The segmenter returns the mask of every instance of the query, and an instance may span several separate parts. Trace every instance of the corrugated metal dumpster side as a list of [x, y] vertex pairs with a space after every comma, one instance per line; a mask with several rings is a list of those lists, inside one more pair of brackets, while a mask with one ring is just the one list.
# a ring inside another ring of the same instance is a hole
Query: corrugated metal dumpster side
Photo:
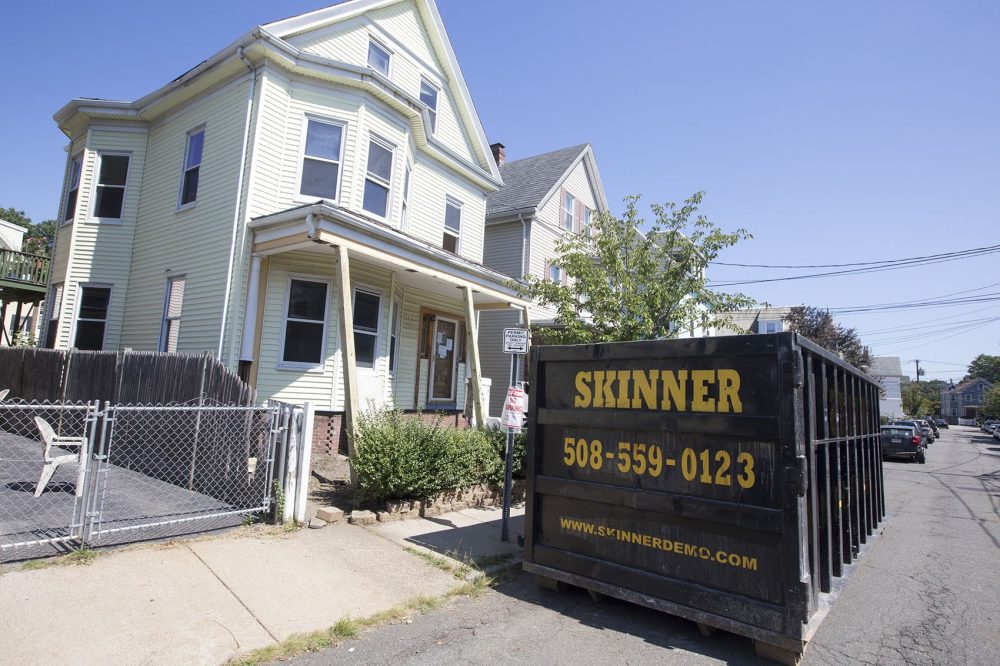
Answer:
[[833, 584], [873, 535], [884, 514], [879, 438], [878, 387], [871, 379], [805, 339], [788, 334], [535, 348], [532, 353], [528, 441], [528, 496], [524, 567], [527, 571], [649, 606], [793, 651], [801, 651], [830, 601]]

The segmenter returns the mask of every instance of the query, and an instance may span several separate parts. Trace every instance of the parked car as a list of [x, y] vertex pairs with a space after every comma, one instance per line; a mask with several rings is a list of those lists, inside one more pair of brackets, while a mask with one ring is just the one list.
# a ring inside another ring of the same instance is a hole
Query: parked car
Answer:
[[995, 427], [994, 427], [993, 431], [992, 436], [995, 439], [1000, 440], [1000, 425], [999, 425]]
[[881, 449], [883, 459], [890, 457], [905, 457], [915, 460], [919, 463], [925, 463], [926, 440], [917, 426], [901, 423], [895, 423], [881, 427]]
[[944, 419], [934, 419], [934, 421], [937, 425], [940, 428], [945, 429], [949, 429], [949, 425], [947, 421]]
[[939, 437], [939, 431], [937, 425], [932, 418], [925, 418], [923, 419], [919, 419], [922, 423], [926, 423], [931, 429], [933, 433], [935, 439]]
[[933, 431], [931, 430], [930, 426], [917, 419], [913, 419], [911, 420], [898, 420], [892, 421], [890, 425], [909, 425], [917, 429], [925, 437], [927, 446], [934, 441]]
[[998, 421], [990, 419], [992, 420], [985, 420], [981, 426], [981, 430], [986, 433], [990, 433], [993, 425], [998, 423]]

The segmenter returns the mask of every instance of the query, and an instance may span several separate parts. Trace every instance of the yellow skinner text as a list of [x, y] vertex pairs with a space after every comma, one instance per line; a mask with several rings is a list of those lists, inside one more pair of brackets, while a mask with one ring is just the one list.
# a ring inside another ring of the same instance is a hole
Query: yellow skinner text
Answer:
[[683, 412], [742, 413], [743, 408], [739, 393], [740, 387], [740, 374], [732, 369], [681, 370], [638, 369], [634, 370], [579, 371], [575, 377], [576, 394], [574, 400], [574, 408], [605, 408], [654, 410]]

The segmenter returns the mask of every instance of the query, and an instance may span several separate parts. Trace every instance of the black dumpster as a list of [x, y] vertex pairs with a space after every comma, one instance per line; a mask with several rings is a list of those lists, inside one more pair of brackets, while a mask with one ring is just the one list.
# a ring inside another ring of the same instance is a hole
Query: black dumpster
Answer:
[[524, 569], [547, 580], [567, 583], [695, 620], [704, 632], [717, 628], [754, 638], [759, 655], [794, 663], [832, 602], [838, 582], [877, 532], [885, 511], [879, 437], [879, 387], [871, 378], [806, 339], [791, 333], [683, 340], [544, 347], [532, 349], [528, 444], [528, 493]]

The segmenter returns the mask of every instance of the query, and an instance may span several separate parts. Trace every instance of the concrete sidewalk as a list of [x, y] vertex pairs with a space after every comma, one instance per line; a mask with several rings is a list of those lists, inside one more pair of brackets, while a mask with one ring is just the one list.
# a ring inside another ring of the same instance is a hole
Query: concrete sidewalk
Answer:
[[327, 628], [345, 616], [362, 618], [399, 605], [419, 595], [443, 595], [458, 584], [453, 575], [434, 567], [403, 548], [423, 550], [461, 560], [515, 561], [521, 557], [516, 538], [523, 532], [523, 509], [513, 511], [511, 543], [501, 543], [499, 509], [468, 509], [435, 517], [357, 527], [338, 522], [320, 530], [301, 530], [291, 533], [245, 529], [215, 537], [133, 547], [104, 553], [88, 566], [64, 565], [35, 570], [7, 569], [0, 577], [0, 662], [23, 664], [221, 664], [235, 656], [284, 640], [288, 635]]

